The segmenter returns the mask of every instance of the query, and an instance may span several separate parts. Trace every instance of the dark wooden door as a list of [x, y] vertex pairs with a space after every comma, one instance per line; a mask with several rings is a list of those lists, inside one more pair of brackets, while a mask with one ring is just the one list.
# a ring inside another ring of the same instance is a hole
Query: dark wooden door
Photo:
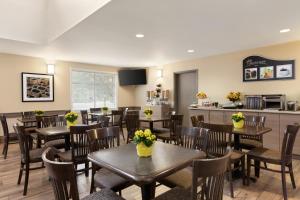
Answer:
[[189, 126], [189, 116], [188, 107], [193, 103], [197, 103], [196, 94], [198, 90], [198, 71], [194, 70], [193, 71], [189, 71], [175, 74], [175, 99], [174, 97], [176, 112], [179, 114], [183, 114], [184, 116], [183, 122], [183, 126]]

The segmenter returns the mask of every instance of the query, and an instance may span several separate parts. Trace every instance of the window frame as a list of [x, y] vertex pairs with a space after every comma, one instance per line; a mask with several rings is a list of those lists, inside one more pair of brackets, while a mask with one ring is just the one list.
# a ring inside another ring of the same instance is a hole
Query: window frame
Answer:
[[[108, 108], [110, 109], [114, 109], [118, 108], [118, 74], [119, 73], [115, 72], [100, 70], [87, 69], [75, 67], [70, 67], [69, 73], [70, 81], [70, 105], [71, 109], [73, 110], [73, 101], [72, 103], [73, 91], [73, 78], [72, 73], [73, 71], [84, 72], [96, 73], [109, 74], [115, 75], [115, 108]], [[94, 94], [94, 107], [95, 105], [95, 83], [94, 81], [94, 86], [93, 90]], [[79, 110], [74, 110], [75, 111], [81, 111]], [[88, 107], [87, 109], [89, 109]]]

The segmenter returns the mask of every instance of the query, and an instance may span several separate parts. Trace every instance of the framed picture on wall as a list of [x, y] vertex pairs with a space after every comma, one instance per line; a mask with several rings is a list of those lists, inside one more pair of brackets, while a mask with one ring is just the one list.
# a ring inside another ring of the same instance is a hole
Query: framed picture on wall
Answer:
[[277, 65], [276, 68], [276, 78], [281, 79], [293, 78], [294, 76], [294, 72], [293, 65], [291, 64], [288, 64], [284, 65]]
[[251, 68], [245, 68], [244, 75], [245, 77], [243, 78], [247, 81], [256, 80], [258, 79], [258, 69], [255, 67]]
[[269, 79], [273, 79], [274, 77], [274, 66], [267, 66], [263, 67], [260, 67], [260, 79], [265, 80]]
[[22, 75], [22, 101], [25, 102], [53, 102], [54, 100], [54, 76], [52, 75], [47, 74], [27, 73], [23, 72]]

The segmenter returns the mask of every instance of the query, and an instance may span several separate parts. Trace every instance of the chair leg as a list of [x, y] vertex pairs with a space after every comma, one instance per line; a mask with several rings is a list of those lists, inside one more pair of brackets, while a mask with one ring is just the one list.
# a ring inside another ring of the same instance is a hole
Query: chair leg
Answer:
[[264, 162], [264, 163], [265, 168], [269, 168], [267, 166], [267, 162]]
[[24, 165], [22, 162], [21, 164], [19, 172], [19, 175], [17, 184], [19, 185], [21, 182], [23, 173]]
[[9, 140], [5, 140], [4, 143], [3, 151], [4, 159], [8, 158], [7, 157], [8, 149], [8, 144], [9, 146], [8, 141]]
[[260, 175], [260, 161], [255, 160], [254, 162], [255, 168], [255, 175], [258, 179]]
[[290, 176], [293, 188], [294, 189], [296, 189], [296, 186], [294, 176], [292, 163], [288, 165], [289, 171]]
[[123, 137], [123, 141], [125, 141], [125, 137], [123, 127], [122, 126], [120, 127], [122, 136]]
[[288, 200], [287, 195], [286, 181], [285, 170], [285, 165], [283, 165], [285, 164], [281, 165], [281, 169], [282, 181], [282, 187], [284, 200]]
[[27, 192], [28, 185], [29, 175], [29, 165], [26, 165], [25, 174], [25, 179], [24, 186], [23, 195], [26, 196]]
[[246, 185], [245, 180], [245, 157], [244, 155], [241, 159], [241, 163], [242, 173], [243, 185]]
[[85, 164], [85, 176], [88, 177], [89, 175], [89, 161], [86, 161]]
[[227, 173], [229, 173], [229, 177], [230, 187], [231, 197], [234, 198], [233, 182], [232, 177], [232, 170], [230, 166], [229, 172]]
[[251, 165], [251, 159], [248, 155], [247, 157], [247, 183], [248, 187], [250, 183], [250, 179]]
[[94, 184], [94, 180], [95, 170], [93, 166], [92, 165], [92, 175], [91, 180], [90, 193], [91, 195], [95, 190]]

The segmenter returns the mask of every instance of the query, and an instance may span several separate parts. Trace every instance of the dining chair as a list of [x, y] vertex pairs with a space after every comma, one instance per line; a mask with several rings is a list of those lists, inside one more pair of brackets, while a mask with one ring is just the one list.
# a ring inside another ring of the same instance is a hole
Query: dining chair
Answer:
[[[71, 150], [70, 150], [63, 152], [58, 153], [58, 155], [61, 161], [68, 162], [73, 162], [76, 172], [80, 172], [84, 171], [85, 172], [85, 176], [88, 177], [89, 173], [89, 162], [87, 158], [87, 156], [89, 152], [89, 146], [88, 139], [86, 131], [92, 129], [100, 128], [102, 124], [94, 124], [92, 125], [82, 125], [72, 126], [71, 125], [70, 130]], [[85, 167], [82, 169], [77, 169], [77, 168], [79, 164], [85, 164]]]
[[[260, 147], [263, 147], [263, 136], [249, 136], [243, 135], [241, 136], [240, 137], [240, 148], [243, 149], [249, 150]], [[265, 125], [266, 117], [264, 116], [260, 116], [246, 115], [245, 118], [245, 124], [249, 126], [255, 126], [264, 127]]]
[[158, 133], [157, 135], [157, 139], [159, 139], [163, 141], [163, 142], [170, 143], [174, 142], [176, 140], [175, 131], [177, 127], [182, 126], [183, 120], [183, 115], [179, 114], [173, 114], [175, 115], [171, 115], [169, 122], [170, 126], [169, 128], [169, 132], [163, 133]]
[[120, 129], [120, 131], [122, 135], [124, 141], [125, 141], [125, 137], [123, 129], [123, 122], [122, 124], [123, 116], [123, 111], [117, 110], [112, 110], [112, 116], [111, 125], [114, 126], [118, 126]]
[[[35, 118], [35, 114], [36, 115], [34, 111], [24, 111], [22, 114], [22, 118]], [[25, 125], [23, 126], [30, 127], [37, 127], [37, 122], [28, 122], [22, 125]]]
[[[232, 125], [214, 124], [202, 123], [199, 125], [203, 128], [205, 128], [209, 129], [209, 131], [207, 139], [207, 146], [206, 151], [208, 158], [223, 157], [229, 149], [227, 148], [231, 146], [231, 142], [233, 126]], [[245, 155], [246, 154], [241, 151], [237, 150], [233, 150], [231, 153], [230, 160], [230, 164], [228, 168], [228, 176], [230, 184], [230, 187], [231, 197], [234, 198], [233, 184], [232, 175], [233, 171], [237, 170], [241, 170], [242, 177], [243, 181], [243, 184], [245, 184]]]
[[223, 194], [224, 180], [226, 172], [228, 168], [228, 164], [230, 163], [230, 153], [226, 153], [224, 156], [216, 158], [210, 159], [198, 159], [193, 161], [192, 170], [192, 185], [191, 189], [181, 188], [177, 187], [166, 192], [154, 199], [157, 200], [173, 200], [177, 199], [184, 200], [200, 200], [198, 199], [205, 200], [203, 199], [210, 200], [223, 200]]
[[[19, 141], [19, 145], [21, 154], [21, 160], [19, 173], [18, 180], [18, 186], [21, 182], [23, 172], [25, 172], [25, 180], [24, 184], [23, 195], [26, 195], [27, 193], [28, 184], [29, 180], [29, 172], [32, 170], [40, 169], [44, 167], [41, 156], [44, 150], [44, 148], [30, 149], [30, 132], [27, 130], [33, 130], [31, 129], [26, 129], [26, 127], [15, 124], [14, 129], [17, 135]], [[41, 167], [31, 167], [30, 164], [41, 163]]]
[[97, 123], [102, 125], [100, 126], [102, 127], [108, 127], [109, 126], [110, 118], [108, 116], [100, 115], [102, 116], [98, 116], [97, 119]]
[[[187, 127], [178, 127], [176, 130], [176, 144], [185, 148], [191, 149], [195, 149], [200, 150], [206, 152], [207, 142], [207, 135], [209, 130], [207, 129], [195, 127], [185, 128]], [[171, 188], [178, 187], [186, 188], [190, 188], [192, 184], [192, 169], [191, 167], [187, 167], [169, 176], [158, 181], [158, 182]]]
[[[92, 163], [92, 175], [90, 193], [95, 192], [96, 188], [105, 189], [103, 188], [114, 190], [112, 191], [118, 192], [121, 196], [121, 191], [126, 188], [132, 185], [131, 182], [121, 177], [116, 174], [104, 169]], [[119, 127], [113, 126], [114, 127], [109, 127], [90, 130], [87, 131], [90, 151], [91, 152], [102, 151], [100, 150], [118, 147], [120, 144], [120, 136], [119, 131], [120, 133]]]
[[[76, 173], [74, 169], [74, 164], [71, 162], [59, 162], [56, 158], [56, 151], [48, 147], [42, 155], [42, 158], [44, 163], [54, 192], [55, 200], [66, 200], [70, 199], [75, 200], [80, 200], [78, 190]], [[84, 200], [108, 199], [111, 200], [125, 200], [120, 197], [110, 190], [104, 189], [99, 192], [94, 193], [81, 199]]]
[[8, 158], [7, 157], [8, 150], [9, 144], [16, 143], [18, 142], [18, 138], [16, 133], [9, 130], [8, 121], [7, 123], [7, 118], [16, 118], [22, 116], [22, 113], [8, 113], [6, 114], [1, 114], [0, 117], [3, 133], [3, 149], [2, 154], [4, 155], [4, 159]]
[[[299, 129], [299, 124], [293, 125], [288, 125], [284, 133], [284, 137], [282, 143], [281, 152], [268, 149], [263, 147], [257, 148], [250, 150], [247, 154], [247, 183], [249, 186], [249, 181], [250, 171], [252, 166], [258, 167], [261, 169], [274, 172], [281, 173], [282, 185], [283, 194], [284, 200], [288, 199], [287, 193], [286, 182], [286, 173], [289, 173], [294, 190], [296, 187], [293, 170], [293, 162], [292, 164], [293, 158], [293, 150], [295, 139]], [[256, 165], [251, 163], [252, 160], [258, 162], [258, 163], [262, 162], [266, 162], [271, 164], [280, 166], [280, 170], [271, 169], [266, 167], [260, 166], [260, 164]], [[288, 170], [285, 169], [288, 168]]]
[[86, 110], [82, 110], [80, 111], [82, 120], [82, 124], [84, 124], [88, 125], [90, 123], [88, 122], [92, 120], [90, 119], [89, 119], [88, 115], [88, 111]]
[[[90, 108], [90, 112], [93, 113], [99, 113], [103, 110], [100, 108]], [[98, 121], [97, 120], [97, 116], [92, 115], [91, 117], [91, 121], [94, 122]]]
[[202, 115], [199, 115], [195, 116], [191, 116], [191, 122], [193, 127], [198, 127], [199, 125], [199, 123], [204, 122], [204, 116]]
[[127, 142], [125, 143], [129, 143], [133, 138], [135, 133], [140, 127], [139, 115], [135, 115], [129, 114], [131, 115], [127, 115], [125, 121], [126, 121], [127, 137]]

